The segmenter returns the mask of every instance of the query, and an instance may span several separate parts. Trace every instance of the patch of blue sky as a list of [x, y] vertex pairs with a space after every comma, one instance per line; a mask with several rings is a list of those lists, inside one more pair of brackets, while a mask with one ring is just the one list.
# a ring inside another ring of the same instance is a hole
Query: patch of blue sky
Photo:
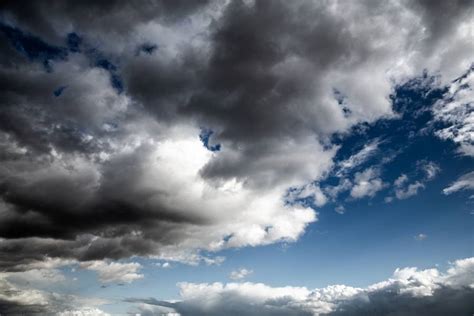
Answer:
[[[443, 97], [448, 87], [439, 87], [435, 85], [436, 78], [425, 73], [420, 77], [410, 80], [396, 87], [394, 93], [391, 97], [394, 111], [397, 115], [393, 118], [381, 119], [371, 124], [363, 123], [354, 127], [350, 133], [334, 135], [332, 142], [340, 147], [335, 157], [336, 165], [335, 170], [319, 184], [323, 187], [330, 185], [334, 186], [339, 184], [344, 177], [351, 179], [356, 172], [360, 172], [367, 168], [375, 168], [380, 171], [380, 175], [384, 181], [391, 183], [403, 173], [413, 174], [413, 170], [417, 167], [417, 162], [422, 161], [446, 164], [446, 160], [460, 158], [451, 156], [456, 149], [456, 145], [448, 141], [439, 140], [433, 133], [433, 116], [431, 110], [434, 103]], [[367, 151], [359, 161], [350, 161], [351, 158], [362, 152], [370, 146], [374, 147], [372, 151]], [[389, 190], [391, 186], [387, 186], [381, 192]], [[347, 198], [348, 192], [346, 192], [341, 198]], [[341, 172], [342, 168], [348, 169]], [[352, 163], [344, 165], [348, 161]]]
[[58, 97], [62, 95], [64, 91], [67, 87], [68, 86], [59, 86], [58, 88], [53, 91], [53, 95], [56, 97]]
[[151, 55], [158, 49], [158, 45], [146, 42], [142, 44], [137, 47], [136, 54], [137, 56], [141, 54], [139, 53], [144, 53], [150, 55]]
[[210, 129], [202, 128], [200, 133], [199, 136], [200, 139], [204, 146], [205, 147], [209, 150], [213, 152], [216, 152], [221, 150], [221, 144], [211, 144], [211, 137], [214, 133], [214, 131]]

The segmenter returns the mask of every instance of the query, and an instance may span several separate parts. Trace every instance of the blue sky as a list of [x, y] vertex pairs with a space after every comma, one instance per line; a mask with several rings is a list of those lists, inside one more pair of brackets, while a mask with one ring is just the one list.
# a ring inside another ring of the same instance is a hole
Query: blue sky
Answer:
[[0, 90], [0, 314], [85, 315], [364, 315], [376, 309], [382, 315], [461, 315], [474, 312], [474, 140], [472, 2], [384, 1], [372, 6], [364, 2], [331, 2], [200, 1], [177, 4], [164, 1], [140, 2], [133, 6], [123, 2], [87, 4], [53, 1], [20, 5], [8, 3], [0, 8]]

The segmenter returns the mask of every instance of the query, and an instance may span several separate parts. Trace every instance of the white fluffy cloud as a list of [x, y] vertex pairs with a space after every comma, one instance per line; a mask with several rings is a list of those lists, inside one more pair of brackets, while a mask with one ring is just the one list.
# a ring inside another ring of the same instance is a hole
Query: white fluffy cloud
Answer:
[[[443, 273], [436, 269], [428, 269], [422, 270], [413, 267], [396, 269], [392, 277], [385, 281], [374, 284], [365, 288], [358, 288], [342, 285], [334, 285], [319, 289], [310, 290], [304, 287], [272, 287], [259, 283], [217, 283], [207, 284], [179, 283], [180, 293], [180, 300], [175, 302], [168, 302], [151, 299], [142, 300], [138, 299], [130, 299], [126, 301], [133, 303], [141, 303], [147, 306], [150, 315], [154, 315], [153, 310], [159, 315], [162, 310], [160, 305], [170, 309], [182, 316], [193, 315], [222, 315], [227, 314], [250, 315], [365, 315], [370, 311], [378, 310], [377, 315], [441, 315], [450, 310], [465, 312], [473, 309], [472, 299], [474, 295], [474, 257], [455, 261], [447, 271]], [[453, 304], [457, 304], [457, 309], [452, 309]]]
[[368, 168], [362, 172], [356, 172], [354, 179], [354, 185], [351, 190], [350, 195], [354, 198], [358, 199], [366, 196], [373, 197], [379, 191], [383, 189], [385, 185], [382, 180], [379, 176], [379, 171], [374, 168]]

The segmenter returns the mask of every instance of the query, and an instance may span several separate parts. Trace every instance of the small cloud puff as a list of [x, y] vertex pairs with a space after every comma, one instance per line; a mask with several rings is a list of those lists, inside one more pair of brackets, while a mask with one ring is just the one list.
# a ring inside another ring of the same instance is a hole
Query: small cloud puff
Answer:
[[249, 275], [253, 273], [253, 271], [245, 268], [240, 268], [240, 269], [232, 271], [229, 276], [230, 279], [235, 280], [241, 280], [245, 278]]
[[425, 234], [422, 233], [418, 234], [414, 237], [417, 241], [421, 241], [427, 239], [428, 236]]

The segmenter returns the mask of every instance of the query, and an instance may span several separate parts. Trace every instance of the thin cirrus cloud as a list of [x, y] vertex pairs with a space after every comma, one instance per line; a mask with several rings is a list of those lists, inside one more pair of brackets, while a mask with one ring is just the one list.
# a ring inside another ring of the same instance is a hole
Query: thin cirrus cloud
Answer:
[[110, 283], [114, 282], [123, 283], [130, 283], [136, 280], [143, 278], [143, 274], [139, 274], [138, 272], [141, 267], [141, 265], [137, 263], [126, 263], [112, 262], [108, 263], [103, 261], [93, 261], [91, 262], [84, 262], [80, 264], [81, 268], [97, 272], [100, 282], [105, 283]]
[[455, 192], [463, 190], [474, 190], [474, 172], [471, 172], [461, 176], [447, 187], [442, 190], [445, 195], [449, 195]]

